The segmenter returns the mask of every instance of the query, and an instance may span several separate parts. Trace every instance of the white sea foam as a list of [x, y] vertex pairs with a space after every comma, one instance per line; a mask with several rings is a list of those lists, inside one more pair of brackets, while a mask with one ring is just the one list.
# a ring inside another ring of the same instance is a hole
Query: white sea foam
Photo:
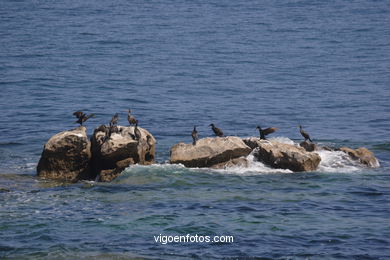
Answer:
[[355, 172], [360, 170], [363, 168], [359, 164], [350, 159], [348, 155], [341, 151], [329, 151], [323, 150], [321, 151], [317, 151], [321, 158], [321, 161], [319, 166], [318, 171], [323, 172]]
[[214, 170], [217, 172], [231, 174], [241, 175], [245, 176], [258, 175], [264, 174], [279, 173], [292, 173], [292, 171], [287, 169], [277, 169], [271, 168], [267, 166], [261, 162], [255, 160], [253, 154], [249, 154], [246, 158], [248, 162], [248, 167], [240, 166], [235, 166], [224, 169], [218, 170]]
[[[321, 156], [321, 161], [317, 170], [318, 172], [331, 173], [339, 172], [341, 173], [345, 173], [358, 172], [365, 167], [356, 162], [350, 159], [348, 155], [341, 151], [330, 151], [322, 150], [320, 151], [315, 151]], [[283, 169], [277, 169], [271, 168], [256, 160], [252, 154], [247, 157], [248, 163], [248, 167], [239, 166], [235, 166], [222, 170], [217, 170], [220, 172], [225, 172], [229, 174], [248, 175], [254, 175], [272, 173], [292, 173], [292, 171]], [[286, 137], [277, 137], [275, 138], [270, 138], [270, 140], [293, 145], [299, 145], [299, 144]]]

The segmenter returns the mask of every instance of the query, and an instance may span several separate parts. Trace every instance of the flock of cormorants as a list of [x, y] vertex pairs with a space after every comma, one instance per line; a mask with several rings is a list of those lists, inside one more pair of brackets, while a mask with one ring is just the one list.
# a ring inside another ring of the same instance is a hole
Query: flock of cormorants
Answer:
[[[104, 125], [100, 126], [97, 130], [106, 132], [106, 139], [110, 137], [112, 133], [119, 132], [117, 126], [119, 115], [117, 112], [112, 118], [110, 122], [108, 128]], [[131, 114], [131, 110], [128, 108], [128, 114], [127, 118], [130, 125], [135, 125], [133, 139], [140, 141], [141, 136], [141, 132], [138, 128], [138, 120]], [[81, 111], [77, 111], [72, 114], [78, 119], [75, 123], [79, 123], [81, 127], [82, 124], [90, 118], [96, 116], [93, 114], [87, 115]], [[255, 128], [258, 129], [260, 135], [260, 139], [266, 140], [266, 136], [278, 130], [278, 128], [274, 127], [267, 128], [263, 129], [259, 126]], [[217, 128], [213, 123], [209, 125], [216, 136], [223, 137], [224, 135], [223, 131], [219, 128]], [[196, 144], [199, 138], [198, 133], [195, 125], [191, 134], [193, 141], [193, 145], [197, 145]], [[299, 125], [300, 130], [300, 134], [304, 137], [305, 143], [308, 139], [311, 143], [312, 142], [311, 138], [307, 132], [303, 130], [303, 126]], [[149, 145], [151, 138], [148, 134], [147, 139]]]
[[[260, 139], [266, 140], [266, 135], [268, 135], [278, 130], [278, 128], [274, 127], [263, 129], [259, 126], [257, 126], [256, 129], [258, 129], [260, 135]], [[209, 125], [216, 136], [221, 137], [223, 137], [224, 136], [223, 131], [219, 128], [217, 128], [213, 123]], [[305, 143], [308, 139], [311, 143], [312, 141], [308, 133], [304, 131], [301, 125], [299, 125], [301, 135], [305, 138]], [[195, 125], [191, 135], [193, 139], [193, 145], [196, 145], [197, 140], [199, 139], [198, 136], [196, 128], [196, 126]]]
[[[111, 137], [112, 133], [116, 133], [120, 132], [120, 131], [117, 126], [119, 118], [119, 114], [117, 112], [112, 118], [109, 123], [109, 126], [103, 125], [99, 126], [96, 130], [105, 132], [105, 141]], [[140, 140], [142, 135], [140, 130], [138, 128], [138, 121], [132, 114], [131, 116], [131, 111], [132, 110], [128, 109], [128, 116], [127, 118], [130, 125], [135, 125], [134, 130], [134, 135], [132, 135], [132, 138], [138, 141]], [[81, 111], [77, 111], [72, 114], [78, 119], [75, 123], [79, 123], [81, 127], [82, 126], [84, 122], [88, 120], [90, 118], [95, 116], [95, 114], [91, 114], [87, 116], [86, 114]], [[147, 139], [148, 145], [150, 142], [151, 138], [148, 134]]]

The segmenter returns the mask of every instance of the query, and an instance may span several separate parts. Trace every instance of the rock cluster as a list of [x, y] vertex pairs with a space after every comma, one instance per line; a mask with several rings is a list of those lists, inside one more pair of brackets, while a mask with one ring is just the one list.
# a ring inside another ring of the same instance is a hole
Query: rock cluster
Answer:
[[312, 152], [307, 152], [304, 148], [293, 145], [267, 141], [252, 137], [244, 139], [230, 136], [226, 137], [206, 138], [198, 140], [196, 145], [180, 143], [171, 148], [171, 163], [180, 163], [188, 167], [201, 167], [224, 168], [235, 166], [248, 167], [248, 161], [244, 158], [253, 151], [255, 158], [267, 165], [274, 168], [289, 169], [293, 171], [312, 171], [316, 170], [321, 160], [320, 156], [316, 153]]
[[[135, 127], [116, 126], [110, 129], [104, 125], [96, 128], [90, 140], [88, 139], [85, 127], [81, 126], [72, 130], [61, 132], [51, 137], [45, 145], [37, 169], [38, 176], [49, 179], [73, 182], [80, 180], [89, 180], [110, 181], [117, 177], [127, 166], [134, 164], [148, 165], [155, 163], [155, 147], [156, 141], [152, 134], [143, 128], [138, 127], [139, 132], [135, 133]], [[182, 164], [187, 167], [209, 167], [219, 169], [234, 167], [249, 167], [247, 156], [252, 153], [255, 159], [272, 168], [287, 169], [295, 172], [308, 171], [314, 171], [318, 168], [321, 158], [316, 151], [321, 150], [333, 150], [327, 147], [318, 147], [314, 143], [303, 142], [298, 145], [282, 143], [272, 140], [263, 140], [253, 137], [243, 139], [233, 136], [226, 137], [211, 137], [200, 139], [194, 144], [179, 143], [173, 146], [170, 151], [170, 163], [177, 164]], [[379, 167], [379, 163], [372, 152], [365, 148], [354, 149], [343, 147], [337, 150], [345, 152], [353, 159], [369, 167]]]
[[88, 138], [85, 127], [81, 126], [75, 129], [61, 132], [51, 137], [44, 147], [37, 169], [37, 175], [43, 178], [65, 181], [75, 182], [79, 180], [93, 180], [110, 181], [120, 174], [127, 166], [137, 163], [145, 165], [154, 163], [155, 159], [155, 138], [145, 129], [138, 127], [142, 136], [137, 141], [134, 134], [134, 127], [130, 127], [116, 126], [116, 131], [108, 136], [106, 127], [102, 127], [96, 128], [90, 142]]

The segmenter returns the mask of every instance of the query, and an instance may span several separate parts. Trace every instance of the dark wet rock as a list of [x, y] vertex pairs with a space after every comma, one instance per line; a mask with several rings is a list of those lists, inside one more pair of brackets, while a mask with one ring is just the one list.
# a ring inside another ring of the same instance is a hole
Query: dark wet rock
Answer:
[[45, 145], [37, 167], [37, 173], [40, 177], [49, 179], [74, 182], [83, 179], [90, 179], [91, 177], [90, 167], [91, 151], [91, 145], [86, 133], [86, 128], [82, 126], [72, 130], [61, 132], [51, 137]]
[[353, 149], [346, 147], [342, 147], [338, 150], [342, 151], [350, 156], [350, 158], [372, 168], [376, 168], [380, 167], [379, 161], [378, 160], [373, 153], [366, 148], [365, 147], [361, 147], [357, 149]]
[[317, 150], [317, 146], [316, 144], [311, 142], [304, 141], [299, 144], [299, 145], [305, 149], [306, 151], [311, 152], [315, 151]]
[[171, 153], [170, 162], [176, 164], [180, 163], [188, 167], [210, 167], [217, 164], [224, 163], [236, 158], [249, 155], [252, 149], [243, 143], [242, 138], [230, 136], [226, 137], [204, 138], [197, 141], [196, 145], [183, 143], [177, 144], [171, 148]]
[[121, 174], [123, 170], [115, 169], [107, 169], [105, 170], [101, 170], [100, 174], [99, 175], [99, 181], [102, 182], [110, 182], [116, 178]]
[[254, 149], [254, 157], [259, 161], [273, 168], [288, 169], [296, 172], [305, 171], [313, 171], [317, 169], [319, 164], [321, 160], [320, 156], [316, 153], [312, 152], [307, 152], [304, 148], [289, 144], [282, 143], [274, 141], [254, 139], [255, 138], [246, 138], [246, 143], [250, 144]]
[[99, 176], [98, 181], [105, 182], [109, 182], [116, 178], [117, 177], [129, 166], [134, 164], [134, 162], [132, 158], [127, 158], [127, 159], [116, 162], [116, 168], [112, 169], [101, 170]]
[[249, 164], [248, 160], [244, 157], [242, 157], [238, 158], [232, 159], [226, 162], [220, 163], [212, 166], [211, 168], [218, 169], [226, 169], [234, 167], [246, 168], [250, 165]]
[[111, 131], [111, 136], [108, 135], [109, 131], [104, 127], [101, 126], [95, 130], [91, 139], [92, 145], [92, 151], [93, 157], [92, 161], [93, 171], [96, 175], [100, 174], [100, 179], [104, 179], [101, 173], [104, 170], [108, 170], [112, 172], [117, 172], [122, 170], [129, 165], [134, 164], [148, 165], [155, 163], [155, 139], [151, 133], [140, 127], [137, 128], [140, 130], [141, 136], [140, 140], [136, 140], [133, 126], [126, 127], [117, 125], [115, 131]]
[[255, 137], [247, 137], [249, 138], [244, 138], [242, 139], [244, 143], [252, 149], [252, 150], [258, 147], [261, 142], [262, 141], [266, 141]]

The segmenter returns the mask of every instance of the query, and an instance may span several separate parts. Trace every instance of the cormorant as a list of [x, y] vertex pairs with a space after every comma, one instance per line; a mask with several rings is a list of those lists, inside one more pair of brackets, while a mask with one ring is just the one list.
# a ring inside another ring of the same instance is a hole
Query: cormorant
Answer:
[[259, 130], [260, 138], [261, 139], [267, 140], [265, 136], [274, 132], [278, 130], [279, 129], [275, 127], [271, 127], [269, 128], [263, 129], [259, 126], [258, 126], [255, 128]]
[[141, 136], [141, 132], [138, 128], [138, 120], [136, 120], [136, 122], [134, 130], [135, 139], [138, 141], [140, 140]]
[[72, 114], [75, 116], [77, 117], [75, 118], [79, 118], [83, 116], [84, 115], [86, 115], [81, 111], [77, 111]]
[[306, 143], [306, 140], [309, 140], [311, 143], [312, 141], [308, 133], [304, 131], [301, 125], [299, 125], [301, 135], [304, 137]]
[[196, 145], [197, 140], [199, 139], [198, 136], [196, 128], [196, 126], [194, 126], [194, 128], [191, 135], [192, 135], [193, 141], [193, 145]]
[[132, 110], [128, 109], [128, 121], [130, 125], [132, 125], [136, 124], [136, 119], [135, 117], [131, 115], [131, 111]]
[[107, 134], [106, 135], [108, 140], [110, 138], [113, 133], [119, 133], [120, 130], [119, 130], [117, 126], [112, 125], [111, 124], [108, 128]]
[[152, 139], [150, 135], [147, 135], [146, 139], [147, 137], [147, 143], [148, 147], [147, 151], [150, 152], [152, 145]]
[[77, 119], [78, 117], [78, 120], [74, 122], [77, 123], [81, 124], [79, 125], [82, 126], [84, 122], [88, 120], [90, 118], [95, 116], [95, 114], [91, 114], [87, 116], [86, 114], [81, 111], [77, 111], [73, 113], [74, 117], [75, 115]]
[[96, 138], [96, 133], [101, 132], [105, 133], [103, 134], [105, 135], [101, 137], [100, 140], [102, 144], [108, 139], [108, 134], [109, 130], [106, 125], [100, 125], [99, 127], [94, 130], [93, 136]]
[[208, 125], [212, 127], [212, 129], [216, 136], [222, 137], [224, 135], [220, 128], [214, 127], [216, 126], [212, 123], [213, 124]]
[[119, 117], [118, 113], [116, 113], [112, 118], [110, 122], [110, 126], [112, 126], [117, 125]]

